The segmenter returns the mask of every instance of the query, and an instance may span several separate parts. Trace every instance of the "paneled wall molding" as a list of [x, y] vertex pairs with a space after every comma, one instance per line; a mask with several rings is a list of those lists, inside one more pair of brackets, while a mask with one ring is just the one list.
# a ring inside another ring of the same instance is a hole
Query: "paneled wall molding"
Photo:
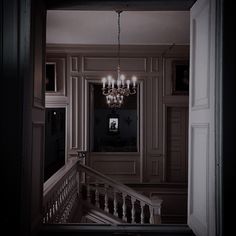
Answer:
[[81, 76], [70, 76], [69, 83], [69, 95], [70, 103], [69, 107], [70, 113], [70, 135], [69, 148], [68, 152], [69, 152], [74, 149], [85, 150], [85, 133], [85, 129], [83, 128], [85, 123], [85, 113], [84, 111], [85, 107], [84, 103], [85, 99], [85, 90], [84, 85], [85, 87], [84, 78]]
[[70, 115], [71, 120], [70, 125], [70, 144], [69, 148], [71, 149], [78, 148], [78, 100], [79, 102], [78, 95], [78, 77], [70, 77]]
[[46, 61], [46, 63], [54, 63], [55, 65], [55, 83], [56, 91], [51, 92], [46, 90], [46, 96], [67, 96], [67, 82], [66, 84], [67, 78], [67, 60], [66, 55], [62, 54], [55, 54], [57, 55], [50, 54], [52, 55], [47, 54]]
[[[103, 173], [107, 175], [121, 175], [119, 176], [128, 175], [137, 175], [137, 173], [136, 162], [131, 160], [114, 160], [110, 159], [110, 161], [106, 160], [98, 160], [93, 163], [96, 165], [96, 169], [100, 170]], [[124, 168], [117, 169], [113, 167], [118, 166], [116, 165], [121, 166]]]
[[[122, 45], [121, 50], [121, 71], [128, 76], [135, 74], [138, 78], [139, 84], [138, 109], [138, 141], [139, 145], [137, 153], [127, 153], [123, 152], [117, 153], [93, 153], [89, 152], [86, 163], [95, 169], [106, 172], [106, 169], [101, 170], [101, 167], [109, 169], [112, 169], [115, 163], [115, 172], [114, 177], [126, 183], [159, 183], [167, 180], [166, 165], [165, 159], [168, 159], [165, 149], [166, 142], [163, 125], [166, 125], [165, 104], [171, 104], [176, 107], [181, 107], [188, 106], [188, 96], [184, 95], [175, 95], [171, 94], [172, 79], [171, 74], [171, 66], [172, 60], [188, 60], [189, 50], [189, 45], [175, 45], [170, 50], [170, 45], [141, 46], [135, 45]], [[102, 77], [110, 73], [116, 76], [117, 56], [117, 47], [113, 45], [47, 45], [47, 59], [52, 60], [57, 58], [65, 58], [65, 69], [66, 79], [65, 86], [66, 96], [47, 96], [47, 100], [52, 104], [56, 104], [57, 98], [59, 103], [68, 101], [69, 117], [68, 153], [72, 156], [76, 156], [76, 150], [90, 150], [89, 141], [93, 134], [90, 124], [92, 115], [91, 107], [93, 100], [90, 93], [90, 85], [96, 83], [100, 83]], [[107, 175], [113, 175], [110, 171]]]
[[[121, 49], [120, 51], [122, 56], [124, 55], [128, 55], [128, 56], [132, 54], [137, 55], [143, 54], [144, 55], [146, 54], [157, 57], [161, 57], [164, 53], [166, 57], [175, 57], [173, 56], [179, 57], [179, 55], [183, 55], [188, 56], [189, 45], [175, 45], [171, 50], [167, 50], [172, 46], [170, 45], [121, 45]], [[51, 54], [55, 53], [76, 54], [89, 55], [93, 54], [94, 56], [107, 54], [105, 55], [112, 55], [117, 56], [117, 46], [115, 45], [87, 45], [69, 44], [71, 45], [65, 44], [47, 44], [47, 52]]]
[[[201, 50], [199, 51], [192, 50], [192, 62], [195, 66], [191, 72], [192, 83], [191, 84], [191, 109], [194, 110], [207, 109], [209, 108], [210, 82], [209, 77], [210, 79], [210, 55], [209, 57], [211, 40], [210, 34], [205, 34], [205, 38], [196, 33], [201, 29], [204, 29], [205, 32], [211, 32], [211, 21], [209, 20], [207, 25], [203, 19], [207, 18], [210, 10], [210, 6], [206, 0], [199, 9], [194, 13], [192, 21], [192, 42], [193, 48], [197, 47]], [[198, 46], [201, 45], [201, 47]], [[203, 60], [204, 57], [204, 62]]]
[[160, 69], [161, 65], [161, 58], [153, 57], [151, 59], [151, 72], [159, 72], [161, 68]]
[[70, 72], [73, 73], [79, 73], [80, 69], [81, 70], [80, 66], [80, 62], [81, 58], [78, 56], [73, 56], [73, 54], [70, 58]]
[[176, 95], [174, 96], [164, 96], [163, 99], [163, 104], [165, 104], [169, 106], [189, 106], [189, 97], [185, 95], [186, 96], [182, 95]]
[[[86, 56], [84, 57], [83, 58], [83, 72], [95, 72], [106, 71], [115, 72], [116, 74], [118, 61], [116, 55], [115, 57], [97, 56], [98, 57], [92, 56]], [[147, 72], [147, 58], [143, 57], [126, 57], [120, 56], [120, 61], [121, 71], [130, 72]]]
[[[190, 191], [189, 211], [189, 215], [190, 219], [198, 222], [207, 231], [207, 226], [209, 222], [209, 205], [201, 205], [200, 202], [209, 202], [209, 177], [210, 173], [209, 168], [209, 146], [210, 138], [209, 140], [210, 134], [209, 123], [193, 123], [191, 126], [191, 147], [195, 147], [190, 150], [190, 156], [193, 160], [189, 161], [191, 166], [197, 166], [199, 170], [199, 173], [192, 173], [192, 176], [190, 178], [190, 187], [189, 191]], [[198, 193], [197, 198], [193, 193], [194, 189], [199, 189], [199, 186], [203, 186], [201, 190]], [[201, 159], [197, 157], [201, 155]], [[203, 181], [205, 179], [208, 181]], [[201, 215], [198, 213], [201, 212]], [[198, 179], [198, 181], [195, 180]]]
[[121, 153], [117, 152], [116, 153], [110, 152], [104, 153], [95, 152], [91, 152], [90, 155], [89, 159], [90, 163], [89, 163], [92, 168], [96, 169], [102, 173], [103, 173], [125, 183], [135, 183], [139, 182], [140, 170], [140, 154], [138, 153], [122, 152]]
[[97, 158], [102, 158], [107, 156], [118, 157], [124, 156], [127, 155], [130, 157], [134, 156], [138, 156], [139, 154], [139, 152], [93, 152], [93, 155], [96, 155]]
[[55, 107], [67, 104], [69, 104], [69, 100], [68, 97], [64, 96], [57, 96], [59, 95], [51, 96], [47, 96], [47, 94], [45, 98], [46, 106], [47, 107], [51, 106], [50, 107], [54, 106]]

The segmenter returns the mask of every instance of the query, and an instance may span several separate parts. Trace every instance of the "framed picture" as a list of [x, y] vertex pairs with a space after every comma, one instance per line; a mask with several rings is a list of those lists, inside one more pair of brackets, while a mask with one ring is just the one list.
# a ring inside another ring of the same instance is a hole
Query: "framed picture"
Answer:
[[56, 72], [56, 63], [52, 62], [47, 62], [46, 65], [46, 92], [56, 92], [57, 90]]
[[119, 117], [117, 116], [109, 116], [108, 119], [108, 133], [111, 134], [115, 134], [119, 133], [119, 125], [120, 127]]
[[177, 61], [173, 61], [172, 66], [172, 94], [176, 95], [181, 94], [186, 94], [186, 96], [189, 92], [189, 63], [188, 61], [180, 60], [175, 60]]

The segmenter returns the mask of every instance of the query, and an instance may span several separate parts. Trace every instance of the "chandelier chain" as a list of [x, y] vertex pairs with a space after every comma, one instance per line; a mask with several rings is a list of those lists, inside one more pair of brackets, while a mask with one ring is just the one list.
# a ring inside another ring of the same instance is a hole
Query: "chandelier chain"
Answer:
[[120, 11], [116, 11], [118, 15], [118, 37], [117, 42], [118, 40], [117, 51], [117, 59], [118, 63], [117, 68], [117, 79], [113, 79], [112, 75], [108, 75], [107, 78], [105, 77], [102, 78], [103, 87], [102, 88], [102, 92], [106, 97], [106, 101], [109, 107], [112, 108], [120, 108], [124, 101], [124, 97], [135, 94], [136, 92], [136, 85], [137, 77], [132, 75], [132, 79], [126, 79], [124, 75], [120, 73], [120, 66], [121, 62], [120, 55], [120, 47], [121, 49], [120, 40], [121, 27], [120, 20], [120, 14], [122, 11], [118, 10]]
[[120, 31], [121, 33], [120, 24], [120, 15], [121, 11], [118, 11], [118, 78], [120, 74]]

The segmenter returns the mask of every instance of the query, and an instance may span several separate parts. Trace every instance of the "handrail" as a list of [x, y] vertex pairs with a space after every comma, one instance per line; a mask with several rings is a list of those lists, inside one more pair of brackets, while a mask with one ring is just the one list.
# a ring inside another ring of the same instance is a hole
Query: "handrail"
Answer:
[[[101, 173], [100, 172], [80, 163], [78, 158], [75, 158], [53, 176], [44, 184], [43, 207], [43, 223], [64, 223], [69, 222], [73, 217], [76, 207], [81, 200], [85, 200], [85, 204], [91, 204], [107, 213], [119, 218], [124, 222], [137, 223], [141, 223], [160, 224], [161, 220], [161, 209], [162, 199], [151, 199], [137, 192], [131, 188]], [[90, 179], [86, 177], [92, 177]]]
[[52, 190], [57, 189], [60, 184], [60, 183], [64, 178], [70, 171], [72, 168], [76, 168], [76, 167], [78, 160], [79, 159], [74, 160], [69, 162], [63, 167], [54, 175], [48, 180], [44, 183], [43, 197], [47, 196], [49, 192], [54, 191]]
[[104, 175], [101, 173], [91, 168], [80, 163], [78, 163], [78, 168], [91, 176], [93, 176], [97, 178], [98, 179], [104, 181], [102, 182], [108, 184], [111, 186], [115, 189], [119, 190], [126, 193], [130, 196], [134, 197], [138, 200], [144, 202], [149, 205], [152, 205], [152, 200], [149, 198], [141, 194], [140, 194], [131, 188], [109, 177]]
[[51, 179], [44, 184], [43, 205], [43, 223], [65, 223], [69, 219], [71, 211], [76, 200], [77, 188], [76, 176], [77, 172], [77, 160], [70, 162], [59, 171], [55, 175], [51, 177]]

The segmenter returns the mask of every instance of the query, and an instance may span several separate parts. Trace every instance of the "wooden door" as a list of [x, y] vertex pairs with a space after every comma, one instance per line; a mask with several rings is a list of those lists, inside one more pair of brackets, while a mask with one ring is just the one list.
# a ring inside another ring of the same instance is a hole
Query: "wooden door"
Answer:
[[198, 0], [191, 9], [190, 18], [190, 93], [189, 116], [189, 170], [188, 215], [188, 223], [196, 235], [202, 236], [207, 235], [215, 235], [215, 59], [215, 0]]

